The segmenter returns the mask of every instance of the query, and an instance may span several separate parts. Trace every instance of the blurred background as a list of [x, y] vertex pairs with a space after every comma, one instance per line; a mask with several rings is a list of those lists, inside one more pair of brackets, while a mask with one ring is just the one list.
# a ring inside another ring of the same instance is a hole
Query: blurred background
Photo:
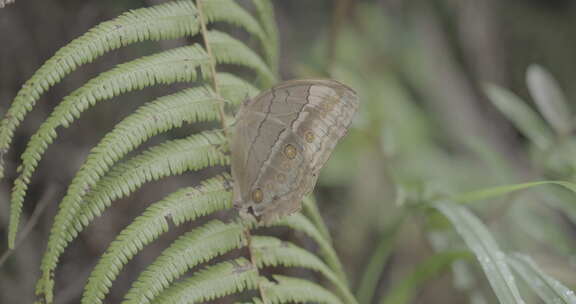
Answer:
[[[389, 235], [394, 239], [378, 279], [377, 292], [380, 299], [434, 251], [452, 241], [443, 232], [448, 224], [413, 206], [435, 197], [499, 185], [546, 179], [574, 180], [576, 156], [571, 133], [551, 136], [552, 150], [542, 149], [495, 107], [485, 92], [488, 83], [513, 91], [531, 108], [538, 111], [526, 84], [526, 71], [531, 64], [541, 65], [555, 77], [564, 93], [570, 110], [576, 89], [576, 43], [576, 2], [568, 0], [382, 0], [378, 1], [318, 0], [314, 1], [275, 1], [275, 6], [281, 41], [280, 72], [282, 80], [311, 77], [333, 77], [356, 89], [361, 99], [361, 107], [350, 133], [337, 148], [314, 191], [352, 285], [357, 289], [370, 259]], [[178, 86], [147, 89], [121, 97], [121, 102], [104, 103], [84, 114], [81, 122], [64, 131], [42, 161], [25, 204], [25, 214], [29, 217], [38, 205], [45, 209], [34, 229], [0, 271], [0, 303], [30, 303], [46, 238], [60, 198], [91, 147], [119, 120], [145, 102], [174, 91]], [[4, 112], [24, 81], [54, 52], [95, 25], [132, 9], [166, 2], [159, 0], [109, 0], [65, 1], [19, 0], [0, 11], [0, 112]], [[576, 285], [576, 199], [559, 190], [533, 190], [474, 205], [474, 209], [493, 233], [502, 249], [529, 253], [547, 273], [575, 289]], [[149, 204], [200, 177], [189, 174], [153, 183], [116, 205], [87, 229], [66, 253], [59, 272], [61, 303], [75, 303], [96, 260], [117, 233]], [[36, 109], [26, 119], [7, 158], [8, 176], [0, 186], [0, 255], [5, 251], [9, 192], [18, 161], [28, 139], [61, 98], [99, 73], [121, 62], [187, 43], [180, 40], [142, 43], [110, 53], [70, 75], [41, 98]], [[430, 279], [411, 301], [415, 303], [496, 303], [479, 268], [455, 265]], [[132, 278], [182, 231], [176, 231], [150, 246], [130, 264], [113, 291], [118, 301]], [[183, 127], [175, 133], [187, 134], [189, 127]]]

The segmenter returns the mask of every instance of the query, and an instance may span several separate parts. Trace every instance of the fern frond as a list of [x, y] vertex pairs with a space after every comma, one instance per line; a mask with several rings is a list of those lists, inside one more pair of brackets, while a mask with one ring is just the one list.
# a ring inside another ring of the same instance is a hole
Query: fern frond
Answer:
[[[184, 122], [189, 123], [214, 120], [218, 119], [218, 106], [221, 101], [217, 99], [208, 87], [199, 87], [184, 90], [178, 93], [162, 97], [141, 108], [118, 124], [91, 152], [85, 164], [80, 168], [79, 172], [72, 181], [67, 194], [60, 205], [60, 209], [66, 209], [78, 205], [85, 195], [108, 171], [111, 166], [150, 137], [173, 128], [181, 126]], [[242, 80], [230, 74], [222, 74], [223, 84], [230, 92], [240, 92], [247, 89], [252, 93], [257, 90]], [[226, 96], [236, 104], [243, 99], [230, 93]], [[62, 220], [56, 217], [56, 222]]]
[[217, 106], [220, 101], [216, 99], [210, 89], [203, 87], [182, 90], [178, 93], [162, 97], [142, 107], [119, 123], [114, 129], [105, 136], [91, 152], [72, 181], [60, 205], [61, 212], [56, 215], [55, 222], [61, 222], [66, 221], [65, 216], [69, 219], [74, 212], [68, 210], [76, 210], [85, 196], [100, 180], [116, 162], [149, 138], [157, 134], [180, 126], [184, 123], [190, 123], [202, 121], [217, 120], [218, 116]]
[[264, 304], [261, 299], [257, 298], [253, 298], [252, 297], [251, 302], [235, 302], [235, 304]]
[[257, 264], [258, 268], [269, 266], [276, 266], [280, 265], [288, 267], [300, 267], [314, 270], [321, 273], [327, 279], [336, 287], [338, 292], [346, 303], [357, 303], [344, 282], [315, 255], [291, 243], [282, 241], [274, 237], [261, 236], [257, 236], [252, 239], [251, 245], [253, 257]]
[[247, 98], [253, 97], [259, 93], [259, 90], [251, 84], [244, 80], [232, 74], [226, 73], [217, 73], [218, 80], [218, 84], [221, 96], [226, 100], [228, 100], [237, 105]]
[[[0, 179], [4, 174], [3, 155], [7, 151], [12, 141], [15, 130], [23, 120], [25, 115], [32, 109], [42, 94], [80, 66], [93, 61], [107, 52], [142, 41], [174, 39], [194, 35], [199, 32], [199, 24], [197, 18], [197, 10], [192, 1], [187, 0], [166, 3], [147, 8], [138, 9], [127, 12], [112, 20], [101, 23], [60, 49], [37, 70], [34, 74], [22, 87], [4, 117], [0, 122]], [[250, 33], [259, 38], [267, 54], [273, 50], [275, 44], [269, 42], [261, 26], [255, 21], [253, 17], [233, 1], [228, 0], [208, 1], [205, 6], [209, 22], [224, 22], [244, 28]]]
[[184, 122], [188, 123], [218, 119], [217, 101], [210, 90], [204, 87], [198, 87], [184, 90], [178, 93], [160, 98], [142, 107], [119, 123], [111, 132], [107, 134], [97, 146], [93, 148], [87, 159], [73, 179], [69, 188], [60, 205], [60, 211], [55, 218], [55, 223], [66, 223], [76, 215], [80, 205], [88, 192], [94, 187], [116, 162], [152, 136], [175, 127], [181, 126]]
[[263, 304], [263, 303], [260, 299], [256, 298], [254, 298], [250, 300], [252, 301], [250, 302], [235, 302], [235, 304]]
[[[171, 39], [197, 34], [199, 27], [195, 17], [196, 11], [192, 1], [178, 1], [135, 10], [126, 13], [112, 20], [101, 23], [59, 50], [39, 68], [18, 93], [0, 124], [0, 154], [6, 152], [12, 141], [14, 132], [25, 116], [33, 107], [42, 94], [64, 77], [82, 65], [91, 62], [105, 53], [141, 41]], [[3, 166], [0, 166], [0, 179], [3, 175]]]
[[272, 56], [271, 52], [273, 51], [273, 44], [269, 41], [266, 33], [258, 21], [235, 1], [233, 0], [211, 0], [203, 2], [203, 8], [208, 23], [226, 21], [226, 22], [244, 29], [258, 39], [267, 58]]
[[332, 304], [343, 303], [338, 297], [329, 291], [317, 284], [307, 280], [277, 275], [272, 276], [277, 283], [262, 284], [262, 289], [267, 301], [264, 302], [273, 304], [280, 303], [323, 303]]
[[195, 69], [200, 68], [203, 75], [209, 60], [201, 46], [195, 45], [169, 50], [159, 54], [137, 59], [131, 62], [119, 65], [115, 68], [96, 77], [66, 97], [55, 109], [48, 119], [41, 125], [39, 130], [31, 138], [26, 149], [22, 155], [21, 173], [15, 181], [11, 197], [11, 210], [9, 232], [9, 245], [12, 249], [14, 244], [23, 202], [32, 175], [46, 149], [54, 140], [57, 136], [56, 128], [60, 126], [68, 127], [85, 110], [99, 101], [107, 99], [128, 91], [162, 83], [171, 83], [181, 81], [192, 81], [200, 78], [200, 73]]
[[318, 208], [317, 204], [313, 195], [309, 195], [303, 199], [302, 205], [303, 207], [302, 212], [313, 224], [322, 234], [325, 239], [330, 243], [332, 243], [331, 237], [327, 227], [326, 226]]
[[300, 213], [296, 213], [283, 219], [283, 220], [270, 224], [275, 225], [286, 226], [296, 231], [301, 231], [315, 241], [319, 247], [320, 254], [326, 263], [338, 276], [343, 282], [347, 282], [346, 275], [334, 249], [329, 240], [327, 240], [311, 221]]
[[199, 187], [189, 187], [181, 189], [162, 200], [149, 206], [142, 215], [138, 217], [120, 233], [118, 237], [113, 241], [91, 273], [82, 298], [82, 303], [102, 303], [112, 284], [124, 266], [129, 261], [147, 245], [155, 240], [163, 233], [168, 232], [168, 218], [170, 218], [176, 227], [186, 222], [192, 221], [201, 216], [232, 207], [229, 180], [231, 176], [225, 175], [205, 180]]
[[45, 295], [48, 303], [52, 302], [52, 295], [53, 283], [52, 275], [58, 260], [68, 243], [72, 241], [85, 226], [98, 216], [115, 200], [129, 194], [146, 182], [167, 176], [178, 175], [190, 170], [197, 170], [205, 167], [228, 164], [229, 158], [222, 151], [221, 147], [227, 142], [221, 131], [207, 131], [187, 138], [170, 141], [152, 148], [133, 158], [117, 166], [99, 182], [84, 200], [79, 212], [75, 210], [60, 210], [65, 216], [60, 217], [64, 220], [54, 223], [41, 266], [42, 275], [37, 285], [37, 293]]
[[270, 87], [275, 81], [275, 77], [269, 68], [259, 55], [249, 48], [243, 43], [227, 34], [219, 31], [212, 30], [208, 32], [208, 41], [212, 49], [213, 54], [217, 63], [233, 64], [247, 67], [255, 71], [257, 76], [262, 87]]
[[148, 303], [157, 296], [176, 279], [192, 268], [199, 264], [210, 260], [215, 257], [244, 246], [247, 242], [244, 233], [243, 227], [239, 224], [235, 223], [225, 224], [218, 220], [214, 220], [182, 236], [177, 240], [167, 249], [140, 275], [126, 295], [124, 303], [129, 304], [141, 304]]
[[274, 74], [277, 74], [278, 70], [278, 49], [279, 43], [278, 32], [275, 20], [274, 8], [270, 0], [252, 0], [253, 4], [255, 5], [258, 16], [263, 29], [265, 30], [267, 36], [268, 46], [270, 49], [266, 51], [268, 55], [267, 62]]
[[165, 177], [179, 175], [185, 172], [220, 165], [228, 165], [229, 159], [223, 148], [227, 142], [221, 131], [206, 131], [199, 134], [189, 136], [188, 138], [169, 141], [151, 149], [115, 167], [88, 195], [78, 215], [79, 220], [86, 225], [95, 217], [99, 215], [114, 200], [127, 196], [145, 183]]
[[261, 279], [258, 275], [256, 268], [246, 258], [237, 258], [239, 259], [223, 262], [206, 268], [205, 270], [198, 272], [193, 276], [181, 282], [176, 283], [160, 295], [153, 303], [204, 303], [217, 298], [237, 292], [245, 290], [256, 289], [258, 284]]
[[[259, 92], [253, 85], [232, 74], [216, 72], [216, 65], [224, 64], [239, 65], [253, 73], [259, 87], [270, 87], [276, 80], [278, 39], [270, 0], [253, 0], [258, 16], [254, 17], [233, 0], [210, 0], [198, 5], [199, 11], [191, 0], [184, 0], [132, 12], [100, 25], [60, 50], [25, 84], [5, 118], [0, 123], [0, 155], [10, 145], [15, 129], [44, 92], [72, 71], [108, 51], [143, 40], [175, 38], [202, 33], [206, 50], [198, 44], [174, 49], [126, 63], [99, 75], [63, 99], [30, 140], [22, 156], [22, 166], [13, 188], [9, 243], [13, 246], [23, 203], [31, 178], [48, 146], [57, 138], [57, 127], [68, 127], [85, 111], [99, 102], [127, 92], [162, 83], [185, 82], [212, 79], [212, 87], [204, 86], [189, 89], [151, 101], [123, 120], [94, 147], [70, 185], [55, 219], [41, 265], [41, 276], [36, 285], [36, 293], [47, 303], [53, 303], [54, 273], [61, 255], [82, 230], [117, 200], [130, 194], [147, 182], [193, 170], [228, 164], [226, 130], [208, 131], [155, 146], [123, 162], [119, 161], [151, 137], [188, 123], [222, 120], [226, 117], [222, 104], [227, 99], [235, 105]], [[275, 224], [304, 233], [318, 244], [320, 256], [297, 246], [272, 237], [252, 236], [247, 232], [250, 224], [238, 222], [226, 223], [214, 220], [196, 227], [173, 242], [139, 277], [125, 296], [124, 303], [191, 303], [206, 302], [234, 293], [257, 290], [262, 298], [252, 300], [257, 303], [311, 302], [320, 303], [357, 303], [348, 289], [344, 272], [331, 244], [331, 239], [314, 202], [309, 200], [304, 203], [305, 216], [298, 214]], [[95, 266], [84, 289], [81, 303], [102, 303], [125, 265], [145, 247], [169, 230], [170, 222], [177, 226], [217, 211], [232, 208], [229, 177], [225, 174], [203, 181], [200, 186], [180, 189], [150, 206], [118, 235]], [[278, 266], [306, 268], [322, 274], [334, 288], [334, 293], [313, 282], [302, 279], [274, 275], [275, 282], [260, 276], [258, 267]], [[244, 29], [261, 44], [257, 53], [242, 42], [223, 32], [206, 30], [206, 23], [225, 22]], [[178, 281], [186, 272], [225, 254], [246, 247], [248, 243], [249, 258], [232, 259], [210, 266]]]

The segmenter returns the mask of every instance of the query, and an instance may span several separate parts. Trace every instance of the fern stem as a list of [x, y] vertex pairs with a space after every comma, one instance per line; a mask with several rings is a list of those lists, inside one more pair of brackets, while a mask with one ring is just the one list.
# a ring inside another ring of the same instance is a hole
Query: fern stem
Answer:
[[[205, 49], [210, 61], [210, 69], [209, 67], [212, 88], [217, 96], [220, 97], [219, 87], [216, 75], [216, 61], [212, 53], [211, 47], [207, 37], [206, 20], [204, 14], [203, 4], [203, 0], [196, 0], [196, 5], [198, 12], [198, 17], [200, 25], [202, 38], [204, 43]], [[227, 126], [225, 118], [224, 110], [224, 106], [222, 103], [219, 107], [219, 114], [223, 129], [224, 134], [227, 138]]]
[[[196, 0], [196, 5], [198, 12], [198, 18], [200, 23], [201, 33], [206, 51], [210, 61], [210, 65], [211, 81], [212, 87], [216, 95], [220, 96], [219, 88], [216, 73], [216, 62], [212, 54], [212, 50], [208, 38], [203, 6], [203, 0]], [[245, 228], [244, 232], [247, 242], [248, 253], [251, 264], [254, 266], [259, 277], [260, 277], [260, 274], [252, 252], [252, 239], [250, 231], [250, 224]], [[223, 103], [219, 107], [219, 112], [224, 134], [228, 139], [227, 129], [227, 125], [226, 123]], [[261, 282], [258, 283], [258, 288], [261, 300], [265, 303], [269, 303], [265, 298]]]
[[[250, 224], [245, 228], [244, 233], [247, 242], [247, 246], [249, 258], [251, 263], [255, 268], [258, 275], [261, 278], [258, 283], [258, 290], [260, 297], [260, 298], [264, 304], [266, 304], [270, 303], [266, 298], [264, 290], [262, 283], [262, 281], [265, 278], [261, 276], [258, 268], [258, 264], [255, 258], [255, 254], [253, 252], [253, 246], [252, 248], [253, 241], [251, 233], [251, 226]], [[239, 221], [243, 226], [246, 222], [240, 221]]]

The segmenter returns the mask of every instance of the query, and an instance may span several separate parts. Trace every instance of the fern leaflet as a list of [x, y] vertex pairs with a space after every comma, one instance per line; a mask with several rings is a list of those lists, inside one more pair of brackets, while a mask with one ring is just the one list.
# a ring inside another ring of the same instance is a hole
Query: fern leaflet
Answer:
[[228, 157], [217, 147], [224, 143], [225, 139], [220, 132], [211, 132], [206, 132], [183, 139], [170, 141], [152, 148], [120, 165], [115, 167], [90, 193], [85, 200], [77, 215], [71, 214], [63, 221], [54, 223], [49, 239], [47, 248], [42, 261], [41, 267], [42, 275], [37, 285], [37, 294], [45, 294], [48, 303], [52, 301], [53, 277], [53, 272], [60, 256], [69, 242], [74, 239], [83, 228], [90, 223], [93, 218], [101, 214], [114, 200], [129, 194], [144, 183], [167, 176], [181, 174], [189, 170], [197, 170], [205, 167], [217, 165], [224, 165], [228, 164]]
[[69, 95], [56, 107], [51, 115], [40, 127], [37, 133], [32, 136], [22, 156], [21, 172], [14, 184], [11, 197], [11, 214], [9, 232], [9, 246], [13, 247], [19, 222], [23, 201], [33, 173], [49, 144], [53, 142], [57, 135], [56, 128], [60, 126], [68, 127], [84, 111], [99, 101], [111, 98], [122, 93], [161, 83], [165, 84], [180, 81], [193, 81], [200, 77], [200, 72], [207, 68], [208, 58], [202, 48], [198, 46], [186, 46], [139, 59], [121, 65], [92, 79], [86, 84]]
[[233, 223], [229, 224], [225, 224], [217, 220], [214, 220], [184, 235], [177, 240], [167, 249], [163, 252], [161, 256], [142, 273], [126, 296], [126, 304], [135, 303], [144, 304], [153, 299], [176, 279], [190, 269], [198, 264], [212, 259], [216, 256], [223, 254], [233, 249], [239, 248], [246, 244], [246, 240], [241, 225]]
[[225, 295], [248, 289], [255, 289], [261, 279], [258, 275], [257, 269], [245, 258], [238, 259], [224, 262], [208, 267], [204, 270], [198, 272], [193, 276], [181, 282], [176, 283], [160, 295], [153, 303], [195, 303], [206, 302]]
[[264, 285], [263, 289], [266, 299], [265, 303], [273, 303], [271, 304], [292, 302], [299, 303], [322, 303], [333, 304], [344, 303], [340, 299], [329, 291], [317, 284], [307, 280], [278, 275], [274, 275], [273, 277], [276, 282], [270, 282]]
[[216, 211], [231, 208], [231, 195], [228, 182], [229, 176], [223, 176], [205, 180], [199, 188], [190, 187], [182, 189], [172, 194], [147, 208], [142, 215], [138, 217], [120, 233], [116, 239], [109, 247], [92, 272], [87, 283], [82, 299], [82, 303], [101, 303], [108, 292], [112, 283], [126, 263], [148, 244], [155, 240], [163, 233], [168, 232], [168, 217], [177, 226], [187, 222], [192, 221], [201, 216], [210, 214]]
[[346, 303], [356, 303], [354, 297], [338, 276], [330, 269], [317, 257], [308, 251], [288, 242], [284, 242], [274, 237], [268, 237], [258, 236], [253, 238], [252, 242], [253, 252], [259, 268], [266, 266], [276, 266], [280, 265], [288, 267], [300, 267], [317, 271], [321, 273], [336, 287], [342, 298], [346, 299]]

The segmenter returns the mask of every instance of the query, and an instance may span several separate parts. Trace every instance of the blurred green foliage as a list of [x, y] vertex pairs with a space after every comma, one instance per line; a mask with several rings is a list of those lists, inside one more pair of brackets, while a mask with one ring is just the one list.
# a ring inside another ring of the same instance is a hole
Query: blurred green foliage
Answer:
[[[576, 242], [573, 231], [576, 196], [569, 191], [551, 186], [516, 192], [516, 188], [530, 188], [536, 185], [514, 186], [523, 181], [552, 179], [575, 182], [574, 170], [573, 117], [568, 99], [552, 76], [541, 67], [533, 67], [527, 72], [528, 82], [521, 92], [529, 91], [537, 101], [533, 103], [524, 101], [503, 89], [492, 84], [499, 79], [476, 74], [466, 59], [464, 40], [477, 38], [456, 36], [455, 15], [471, 10], [474, 4], [449, 5], [442, 1], [433, 1], [434, 5], [404, 5], [402, 13], [387, 11], [387, 4], [363, 3], [347, 4], [353, 8], [341, 25], [324, 28], [324, 39], [312, 43], [294, 69], [299, 77], [326, 76], [341, 80], [357, 90], [361, 98], [361, 109], [351, 131], [335, 152], [320, 179], [326, 190], [344, 186], [348, 189], [344, 197], [329, 196], [323, 206], [328, 214], [337, 214], [334, 225], [336, 243], [357, 283], [362, 303], [377, 303], [380, 297], [394, 303], [458, 303], [470, 301], [497, 301], [489, 290], [486, 277], [493, 287], [509, 286], [495, 293], [503, 304], [521, 301], [516, 287], [507, 285], [489, 266], [484, 267], [486, 278], [470, 260], [453, 269], [452, 279], [443, 278], [444, 288], [431, 290], [425, 289], [410, 277], [431, 275], [424, 265], [412, 274], [405, 273], [415, 261], [463, 248], [449, 221], [428, 206], [439, 199], [465, 197], [469, 191], [484, 189], [485, 198], [477, 197], [467, 204], [483, 218], [468, 232], [458, 230], [470, 248], [487, 238], [494, 238], [493, 244], [500, 244], [501, 249], [492, 248], [493, 262], [511, 276], [505, 261], [498, 265], [498, 256], [511, 251], [520, 251], [530, 255], [540, 263], [548, 263], [553, 275], [574, 289]], [[397, 236], [391, 238], [388, 224], [408, 214]], [[530, 304], [542, 293], [537, 290], [533, 293], [520, 289], [522, 298]], [[480, 228], [484, 234], [473, 241], [466, 236]], [[392, 295], [404, 293], [403, 300], [391, 300]], [[374, 278], [374, 266], [381, 270], [380, 277]], [[558, 300], [570, 304], [574, 297]], [[374, 292], [372, 300], [367, 301], [370, 290]], [[463, 291], [465, 300], [455, 290]], [[484, 258], [476, 253], [481, 263]]]

